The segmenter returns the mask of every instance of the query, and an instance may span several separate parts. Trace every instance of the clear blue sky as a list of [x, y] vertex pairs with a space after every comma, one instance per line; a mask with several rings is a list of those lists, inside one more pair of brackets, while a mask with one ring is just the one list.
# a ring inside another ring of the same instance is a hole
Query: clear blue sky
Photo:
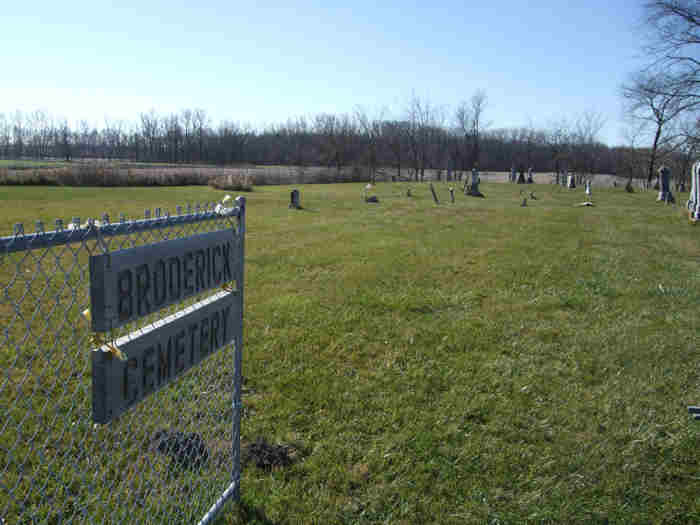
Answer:
[[82, 118], [101, 126], [105, 117], [136, 121], [139, 113], [153, 109], [162, 114], [193, 107], [206, 109], [214, 123], [226, 119], [258, 125], [285, 121], [290, 117], [324, 112], [349, 113], [359, 104], [373, 111], [385, 107], [399, 117], [412, 92], [436, 105], [454, 107], [481, 87], [489, 96], [485, 117], [495, 128], [528, 125], [544, 126], [552, 120], [595, 109], [608, 119], [600, 138], [612, 145], [622, 141], [619, 85], [639, 63], [641, 0], [593, 0], [577, 2], [511, 1], [480, 2], [473, 8], [468, 1], [438, 2], [382, 2], [354, 0], [351, 7], [334, 6], [327, 2], [295, 2], [295, 6], [262, 2], [127, 0], [114, 1], [34, 0], [27, 2], [5, 2], [0, 13], [0, 112], [45, 110], [74, 122]]

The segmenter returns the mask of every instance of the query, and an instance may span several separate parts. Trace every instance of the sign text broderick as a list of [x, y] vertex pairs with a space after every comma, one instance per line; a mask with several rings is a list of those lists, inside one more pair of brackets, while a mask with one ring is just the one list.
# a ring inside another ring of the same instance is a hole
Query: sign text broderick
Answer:
[[196, 294], [243, 277], [236, 274], [240, 266], [238, 244], [231, 230], [223, 230], [197, 235], [192, 237], [161, 242], [90, 257], [90, 286], [92, 329], [98, 333], [111, 330]]

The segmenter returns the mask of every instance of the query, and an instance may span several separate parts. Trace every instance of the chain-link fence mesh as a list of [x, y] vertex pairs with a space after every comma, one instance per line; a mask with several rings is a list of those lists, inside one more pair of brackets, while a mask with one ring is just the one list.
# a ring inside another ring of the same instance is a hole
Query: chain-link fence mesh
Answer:
[[[95, 346], [88, 320], [81, 314], [90, 307], [89, 256], [229, 228], [242, 254], [237, 293], [243, 294], [242, 270], [245, 201], [239, 198], [237, 207], [221, 210], [207, 206], [177, 210], [176, 215], [146, 212], [145, 219], [128, 221], [123, 216], [110, 224], [108, 216], [81, 226], [78, 218], [65, 226], [58, 220], [54, 231], [45, 231], [42, 223], [36, 223], [36, 233], [25, 234], [21, 225], [16, 225], [14, 235], [0, 239], [0, 413], [0, 523], [197, 523], [227, 496], [236, 495], [239, 474], [240, 398], [240, 337], [106, 425], [92, 422], [91, 352]], [[216, 289], [196, 295], [102, 336], [112, 341], [216, 293]]]

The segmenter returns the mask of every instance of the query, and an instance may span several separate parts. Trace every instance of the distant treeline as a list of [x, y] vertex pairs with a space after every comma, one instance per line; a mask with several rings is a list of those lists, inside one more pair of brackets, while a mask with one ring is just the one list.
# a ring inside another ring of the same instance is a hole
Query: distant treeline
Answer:
[[[359, 109], [351, 114], [322, 114], [311, 117], [300, 117], [259, 129], [232, 121], [224, 121], [215, 126], [205, 111], [197, 109], [162, 116], [153, 111], [140, 114], [137, 122], [106, 120], [104, 126], [97, 128], [84, 121], [72, 126], [42, 110], [26, 113], [0, 114], [0, 159], [119, 159], [127, 161], [227, 165], [264, 165], [319, 166], [338, 169], [361, 166], [373, 175], [379, 167], [394, 167], [402, 178], [422, 179], [426, 169], [468, 171], [476, 164], [483, 171], [502, 171], [532, 167], [537, 172], [569, 169], [579, 173], [604, 173], [635, 177], [643, 177], [647, 149], [610, 147], [596, 139], [604, 120], [598, 114], [588, 113], [569, 121], [564, 120], [548, 129], [530, 127], [485, 129], [482, 123], [485, 95], [477, 93], [471, 102], [458, 107], [453, 118], [447, 118], [445, 111], [416, 98], [402, 119], [388, 119], [380, 114], [371, 116]], [[676, 164], [677, 172], [685, 171], [683, 155], [670, 155], [667, 163]]]

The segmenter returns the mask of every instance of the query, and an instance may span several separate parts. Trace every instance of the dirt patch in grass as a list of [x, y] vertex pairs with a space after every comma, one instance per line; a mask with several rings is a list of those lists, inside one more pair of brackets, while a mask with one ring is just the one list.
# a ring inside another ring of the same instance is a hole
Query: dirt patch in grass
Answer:
[[258, 468], [268, 472], [276, 469], [289, 467], [301, 457], [300, 451], [296, 446], [285, 444], [271, 444], [263, 437], [258, 437], [253, 443], [241, 445], [241, 461], [242, 465], [247, 466], [252, 463]]

